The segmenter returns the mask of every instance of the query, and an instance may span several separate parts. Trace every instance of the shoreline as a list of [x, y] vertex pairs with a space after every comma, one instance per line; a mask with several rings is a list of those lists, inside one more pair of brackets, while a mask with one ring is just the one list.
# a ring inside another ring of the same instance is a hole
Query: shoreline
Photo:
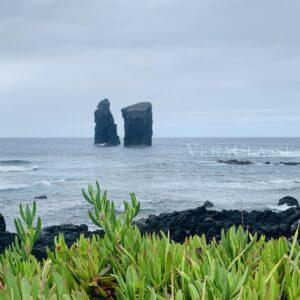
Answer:
[[[270, 210], [258, 211], [223, 210], [219, 211], [203, 206], [192, 209], [169, 213], [163, 213], [159, 215], [152, 215], [145, 219], [140, 219], [134, 222], [138, 227], [142, 234], [160, 233], [161, 231], [170, 233], [170, 239], [176, 242], [183, 243], [187, 237], [197, 235], [205, 235], [208, 242], [214, 239], [218, 241], [221, 237], [221, 230], [227, 231], [231, 226], [242, 226], [252, 234], [264, 235], [267, 240], [273, 238], [278, 238], [282, 236], [289, 238], [294, 234], [300, 224], [300, 207], [292, 207], [284, 211], [275, 212]], [[91, 237], [94, 235], [104, 236], [104, 230], [89, 231], [87, 225], [60, 224], [46, 227], [43, 228], [39, 238], [35, 244], [33, 251], [33, 255], [40, 260], [46, 257], [46, 246], [51, 250], [55, 249], [54, 238], [63, 233], [66, 243], [70, 247], [82, 234], [86, 237]], [[5, 222], [3, 216], [0, 220], [0, 255], [9, 246], [14, 242], [17, 236], [16, 233], [5, 231]]]

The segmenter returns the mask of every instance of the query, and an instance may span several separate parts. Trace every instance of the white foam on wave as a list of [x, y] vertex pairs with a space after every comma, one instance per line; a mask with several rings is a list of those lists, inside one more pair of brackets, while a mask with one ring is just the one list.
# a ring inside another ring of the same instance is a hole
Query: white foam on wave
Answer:
[[46, 180], [36, 181], [32, 183], [14, 183], [16, 184], [6, 183], [0, 186], [0, 191], [12, 191], [24, 189], [29, 188], [36, 186], [42, 185], [46, 186], [50, 186], [54, 184], [62, 183], [66, 181], [65, 179], [61, 179], [57, 180]]
[[242, 158], [249, 157], [266, 157], [264, 158], [273, 157], [282, 157], [289, 158], [300, 157], [300, 150], [298, 149], [293, 150], [287, 149], [284, 150], [283, 147], [274, 148], [253, 148], [245, 146], [245, 148], [234, 147], [226, 148], [219, 148], [214, 149], [211, 152], [207, 151], [210, 156], [227, 157], [244, 157]]
[[34, 184], [41, 184], [47, 186], [51, 186], [52, 184], [61, 183], [65, 182], [67, 180], [63, 179], [58, 179], [60, 180], [44, 180], [38, 181]]
[[294, 206], [289, 206], [285, 204], [283, 205], [279, 205], [281, 206], [275, 205], [271, 205], [267, 207], [270, 209], [276, 211], [285, 211], [293, 207], [296, 207]]
[[8, 184], [6, 185], [0, 186], [0, 191], [11, 191], [18, 190], [30, 187], [32, 186], [29, 184]]
[[0, 173], [20, 172], [22, 172], [35, 171], [39, 169], [39, 166], [31, 166], [13, 165], [8, 165], [4, 166], [0, 166]]
[[227, 182], [211, 183], [211, 185], [219, 188], [238, 189], [260, 190], [288, 190], [298, 188], [300, 188], [300, 179], [275, 179], [273, 180], [266, 180], [247, 182]]

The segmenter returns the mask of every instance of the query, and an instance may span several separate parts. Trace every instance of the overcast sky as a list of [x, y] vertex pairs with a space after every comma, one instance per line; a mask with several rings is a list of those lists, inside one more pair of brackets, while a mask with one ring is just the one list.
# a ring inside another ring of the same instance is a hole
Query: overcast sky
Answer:
[[5, 137], [83, 136], [92, 138], [94, 127], [93, 113], [100, 99], [109, 98], [120, 136], [123, 136], [123, 123], [120, 111], [122, 107], [141, 101], [151, 101], [154, 107], [154, 136], [300, 136], [300, 1], [282, 0], [131, 0], [0, 0], [0, 136]]

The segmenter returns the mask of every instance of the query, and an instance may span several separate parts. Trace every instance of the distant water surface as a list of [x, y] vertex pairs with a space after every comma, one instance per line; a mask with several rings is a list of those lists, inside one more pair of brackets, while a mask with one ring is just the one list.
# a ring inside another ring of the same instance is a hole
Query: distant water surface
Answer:
[[[208, 200], [213, 202], [217, 209], [233, 208], [256, 209], [275, 208], [279, 198], [289, 195], [300, 199], [300, 166], [275, 165], [280, 162], [300, 162], [300, 138], [239, 139], [205, 138], [155, 138], [153, 148], [125, 148], [121, 146], [108, 148], [95, 146], [92, 139], [84, 138], [70, 138], [68, 139], [0, 139], [0, 212], [4, 215], [9, 230], [13, 230], [13, 218], [18, 215], [18, 204], [32, 201], [35, 196], [47, 195], [48, 200], [37, 200], [39, 214], [42, 218], [44, 225], [67, 223], [81, 224], [88, 223], [87, 212], [88, 207], [81, 195], [81, 189], [98, 180], [103, 188], [108, 190], [110, 198], [115, 201], [118, 212], [123, 210], [123, 200], [129, 200], [129, 192], [135, 192], [142, 205], [141, 216], [198, 207]], [[236, 159], [253, 161], [254, 165], [230, 165], [217, 163], [217, 159]]]

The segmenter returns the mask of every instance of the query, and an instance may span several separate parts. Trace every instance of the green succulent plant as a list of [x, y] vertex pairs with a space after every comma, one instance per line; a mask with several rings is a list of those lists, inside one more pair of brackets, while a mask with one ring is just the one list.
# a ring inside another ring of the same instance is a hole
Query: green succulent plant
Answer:
[[15, 221], [18, 234], [21, 242], [7, 249], [0, 257], [0, 299], [6, 300], [75, 299], [113, 299], [152, 300], [156, 299], [183, 300], [242, 300], [279, 300], [300, 300], [300, 245], [298, 239], [298, 230], [291, 241], [284, 237], [267, 241], [263, 236], [252, 235], [241, 227], [233, 227], [221, 233], [221, 240], [207, 243], [205, 236], [195, 236], [187, 238], [183, 244], [173, 242], [167, 233], [142, 235], [137, 227], [132, 223], [140, 208], [140, 204], [132, 193], [130, 203], [125, 202], [125, 210], [121, 215], [116, 215], [113, 202], [109, 201], [106, 192], [101, 193], [100, 187], [97, 182], [95, 191], [90, 185], [87, 192], [83, 191], [83, 196], [92, 206], [88, 214], [93, 223], [105, 231], [104, 237], [96, 236], [89, 238], [81, 237], [70, 248], [66, 244], [63, 235], [56, 237], [54, 251], [47, 250], [48, 258], [42, 262], [38, 262], [30, 253], [41, 229], [41, 220], [35, 227], [36, 203], [32, 208], [20, 206], [21, 219]]
[[38, 216], [37, 221], [36, 227], [34, 226], [36, 214], [36, 202], [34, 202], [31, 210], [28, 203], [24, 209], [21, 203], [19, 208], [21, 219], [17, 217], [14, 221], [16, 230], [19, 237], [21, 241], [21, 246], [20, 251], [22, 252], [23, 258], [27, 257], [31, 254], [34, 244], [37, 240], [41, 231], [42, 225], [41, 218]]

